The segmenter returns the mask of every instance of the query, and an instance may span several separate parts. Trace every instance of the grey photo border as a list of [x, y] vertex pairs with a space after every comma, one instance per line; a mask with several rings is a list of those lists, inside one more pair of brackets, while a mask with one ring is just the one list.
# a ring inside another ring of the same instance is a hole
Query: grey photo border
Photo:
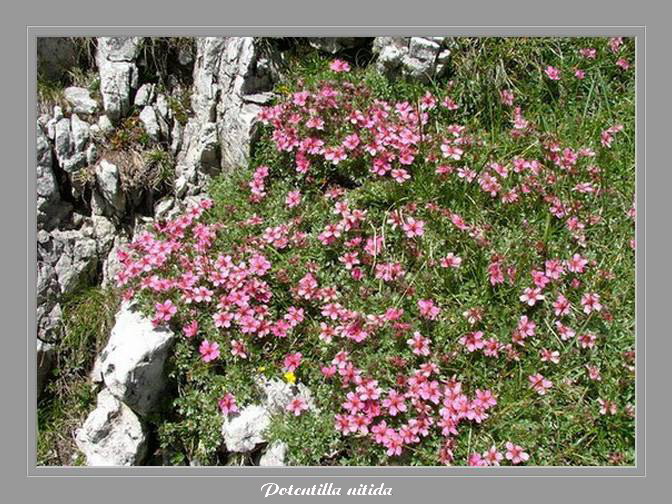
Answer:
[[[36, 354], [34, 344], [36, 321], [36, 225], [29, 226], [28, 244], [32, 259], [32, 271], [28, 271], [27, 393], [28, 401], [28, 476], [146, 476], [159, 477], [183, 475], [198, 476], [260, 477], [337, 476], [365, 477], [391, 475], [399, 477], [514, 476], [646, 476], [645, 449], [645, 376], [640, 371], [645, 368], [645, 321], [643, 316], [645, 296], [644, 273], [641, 259], [644, 253], [645, 234], [644, 215], [639, 204], [645, 197], [644, 106], [644, 89], [646, 28], [642, 26], [550, 27], [455, 27], [449, 26], [395, 27], [265, 27], [261, 26], [177, 27], [102, 27], [28, 26], [26, 30], [28, 50], [28, 117], [36, 118], [36, 41], [38, 37], [53, 36], [102, 36], [125, 35], [156, 36], [367, 36], [395, 35], [450, 36], [464, 35], [479, 36], [612, 36], [636, 37], [636, 173], [637, 231], [636, 270], [637, 274], [636, 301], [636, 465], [623, 467], [603, 466], [554, 466], [467, 468], [463, 467], [288, 467], [284, 468], [258, 467], [161, 467], [155, 466], [133, 467], [54, 467], [36, 466]], [[29, 223], [35, 224], [36, 174], [30, 167], [36, 164], [35, 153], [36, 125], [33, 119], [29, 124], [27, 141], [28, 157], [27, 178]]]
[[[103, 3], [96, 0], [69, 0], [65, 2], [18, 2], [3, 10], [0, 52], [3, 65], [2, 102], [5, 121], [0, 122], [0, 141], [3, 146], [3, 174], [0, 203], [5, 241], [2, 264], [4, 295], [0, 307], [5, 329], [0, 370], [3, 403], [1, 472], [4, 500], [11, 502], [89, 502], [108, 503], [157, 501], [169, 503], [198, 499], [256, 502], [263, 499], [259, 486], [267, 482], [308, 486], [331, 481], [344, 489], [360, 483], [383, 483], [394, 490], [387, 502], [431, 501], [530, 502], [607, 501], [611, 503], [657, 502], [670, 491], [669, 422], [669, 359], [672, 341], [669, 337], [669, 239], [672, 173], [669, 167], [669, 83], [672, 79], [672, 68], [669, 64], [670, 6], [656, 0], [589, 2], [585, 0], [509, 0], [502, 2], [483, 0], [455, 3], [433, 0], [334, 1], [304, 0], [225, 2], [217, 4], [201, 0], [170, 4], [119, 0]], [[261, 473], [244, 477], [205, 477], [164, 472], [159, 484], [154, 478], [132, 477], [115, 471], [112, 479], [95, 470], [84, 478], [63, 472], [32, 472], [26, 437], [35, 431], [30, 420], [28, 398], [21, 379], [31, 366], [30, 348], [20, 335], [29, 334], [27, 313], [34, 308], [34, 290], [35, 240], [34, 188], [22, 169], [34, 170], [34, 146], [28, 140], [34, 127], [29, 104], [36, 91], [29, 84], [29, 37], [26, 28], [50, 26], [80, 30], [83, 35], [114, 35], [116, 25], [162, 25], [165, 31], [175, 25], [198, 26], [210, 35], [223, 34], [226, 28], [205, 28], [201, 25], [221, 24], [230, 26], [229, 34], [250, 33], [245, 29], [256, 25], [270, 34], [280, 26], [310, 35], [344, 35], [370, 25], [369, 34], [391, 32], [388, 27], [403, 29], [408, 34], [424, 32], [438, 24], [449, 25], [464, 34], [477, 34], [471, 28], [477, 24], [493, 31], [507, 25], [508, 35], [524, 30], [551, 33], [547, 30], [578, 25], [588, 33], [625, 25], [643, 27], [647, 49], [639, 44], [638, 70], [646, 75], [646, 96], [639, 92], [636, 106], [641, 113], [650, 102], [646, 119], [640, 114], [638, 125], [638, 162], [649, 161], [645, 182], [638, 178], [638, 280], [649, 270], [646, 287], [638, 281], [638, 330], [649, 329], [648, 353], [639, 346], [639, 377], [643, 368], [647, 394], [657, 399], [647, 406], [639, 393], [639, 421], [646, 426], [646, 438], [638, 439], [638, 447], [650, 440], [643, 458], [645, 478], [587, 474], [580, 468], [557, 478], [553, 474], [503, 473], [475, 478], [457, 468], [449, 470], [451, 478], [417, 476], [404, 478], [377, 473], [368, 478], [311, 474], [295, 471], [283, 478]], [[279, 502], [296, 502], [296, 497], [274, 497]], [[653, 231], [645, 240], [644, 225]], [[27, 184], [26, 193], [16, 189]]]

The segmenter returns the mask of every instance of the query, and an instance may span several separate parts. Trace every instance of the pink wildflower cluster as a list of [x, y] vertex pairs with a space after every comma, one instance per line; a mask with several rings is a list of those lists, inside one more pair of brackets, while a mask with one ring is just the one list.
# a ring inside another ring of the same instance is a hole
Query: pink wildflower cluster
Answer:
[[[522, 375], [522, 394], [541, 405], [563, 390], [553, 371], [572, 357], [580, 359], [581, 379], [597, 383], [603, 378], [591, 355], [605, 337], [599, 322], [608, 322], [611, 299], [589, 243], [602, 221], [589, 202], [607, 196], [598, 162], [624, 126], [616, 125], [578, 144], [545, 134], [519, 104], [525, 102], [508, 89], [500, 89], [498, 98], [512, 120], [510, 143], [520, 141], [521, 147], [500, 154], [451, 116], [459, 107], [449, 95], [427, 92], [414, 103], [374, 99], [368, 87], [348, 82], [349, 63], [337, 59], [328, 66], [336, 80], [297, 90], [259, 113], [277, 152], [291, 163], [291, 173], [279, 173], [281, 166], [257, 166], [243, 188], [255, 213], [229, 223], [207, 223], [212, 202], [206, 198], [171, 220], [156, 223], [153, 230], [138, 234], [129, 247], [117, 253], [121, 269], [116, 280], [126, 299], [149, 298], [153, 324], [178, 327], [205, 369], [222, 373], [222, 361], [246, 366], [265, 358], [270, 348], [282, 351], [272, 364], [291, 381], [309, 375], [306, 362], [317, 365], [319, 379], [333, 386], [334, 427], [341, 435], [369, 439], [388, 456], [400, 456], [430, 438], [440, 438], [438, 460], [452, 464], [458, 436], [466, 429], [486, 423], [497, 403], [498, 383], [470, 387], [469, 376], [448, 378], [455, 358], [488, 366], [506, 366], [509, 361], [533, 363]], [[477, 467], [525, 463], [531, 456], [512, 440], [500, 439], [468, 454], [467, 464]], [[377, 182], [408, 197], [382, 210], [361, 203], [339, 179]], [[520, 219], [520, 243], [503, 244], [500, 233], [504, 222], [522, 214], [536, 204], [548, 235], [567, 236], [567, 247], [552, 248], [527, 219]], [[421, 174], [449, 194], [466, 192], [479, 208], [497, 215], [499, 219], [482, 219], [449, 198], [416, 196], [405, 189]], [[284, 406], [289, 416], [300, 416], [310, 409], [306, 399], [297, 396]], [[238, 412], [235, 396], [226, 390], [217, 403], [224, 416]], [[232, 225], [245, 234], [236, 244], [222, 250], [217, 241], [230, 230]], [[491, 303], [508, 303], [506, 320], [493, 320]], [[543, 72], [560, 87], [565, 70], [548, 65]], [[284, 219], [262, 215], [271, 200], [279, 202]], [[600, 398], [601, 415], [617, 414], [616, 404]], [[317, 192], [320, 220], [307, 222]], [[370, 357], [382, 346], [392, 355], [378, 362]], [[456, 295], [463, 284], [485, 298]], [[584, 61], [595, 58], [595, 51], [589, 47], [579, 52]], [[290, 179], [280, 192], [274, 185], [278, 179]], [[616, 40], [609, 45], [617, 53], [621, 46]]]

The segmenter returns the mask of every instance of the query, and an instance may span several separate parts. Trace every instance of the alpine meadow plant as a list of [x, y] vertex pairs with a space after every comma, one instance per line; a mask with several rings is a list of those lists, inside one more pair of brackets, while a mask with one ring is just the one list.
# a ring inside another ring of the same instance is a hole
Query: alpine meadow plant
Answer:
[[[126, 300], [137, 300], [156, 325], [169, 325], [183, 334], [174, 358], [178, 397], [165, 430], [185, 429], [201, 457], [215, 457], [220, 418], [235, 414], [256, 400], [252, 377], [260, 374], [310, 386], [318, 405], [314, 412], [298, 397], [274, 421], [269, 433], [289, 443], [291, 461], [301, 464], [398, 464], [496, 466], [502, 464], [603, 464], [618, 450], [631, 458], [634, 448], [634, 117], [616, 110], [629, 107], [628, 86], [633, 86], [630, 41], [591, 39], [592, 46], [563, 43], [563, 58], [543, 51], [531, 81], [505, 82], [490, 96], [501, 122], [491, 122], [492, 131], [480, 127], [481, 118], [462, 109], [468, 86], [458, 79], [425, 87], [381, 83], [381, 77], [340, 60], [323, 63], [320, 79], [296, 78], [275, 103], [258, 114], [265, 130], [251, 166], [213, 184], [211, 194], [174, 219], [157, 223], [118, 255], [124, 268], [116, 279]], [[577, 453], [581, 439], [602, 450], [601, 455]], [[627, 97], [602, 108], [611, 86]], [[196, 426], [206, 417], [213, 430], [206, 435]], [[197, 392], [206, 400], [185, 399]]]

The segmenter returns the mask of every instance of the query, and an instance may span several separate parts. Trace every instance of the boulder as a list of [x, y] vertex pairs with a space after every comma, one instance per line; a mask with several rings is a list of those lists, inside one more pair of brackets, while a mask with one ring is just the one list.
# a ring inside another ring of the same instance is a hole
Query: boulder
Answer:
[[64, 90], [65, 100], [71, 105], [73, 113], [92, 115], [98, 110], [98, 103], [91, 97], [89, 92], [86, 88], [78, 87], [69, 87]]
[[133, 411], [116, 398], [108, 390], [103, 389], [98, 395], [96, 408], [89, 415], [81, 428], [77, 431], [75, 440], [78, 447], [86, 457], [86, 465], [91, 466], [128, 466], [139, 465], [145, 457], [147, 450], [147, 442], [145, 429], [141, 421]]
[[270, 380], [263, 377], [256, 377], [255, 383], [262, 393], [262, 399], [261, 404], [250, 405], [244, 408], [236, 415], [224, 416], [222, 429], [222, 433], [227, 450], [231, 452], [248, 452], [254, 449], [257, 445], [266, 441], [265, 432], [269, 425], [273, 415], [282, 414], [290, 401], [296, 397], [303, 397], [311, 411], [316, 409], [310, 390], [304, 384], [292, 385], [277, 379]]
[[100, 89], [103, 100], [103, 106], [106, 114], [113, 123], [118, 121], [128, 113], [130, 109], [133, 90], [138, 87], [138, 71], [135, 61], [139, 53], [142, 37], [98, 37], [97, 44], [96, 60], [100, 76]]
[[105, 202], [115, 211], [121, 215], [125, 207], [126, 198], [122, 190], [119, 175], [119, 171], [116, 165], [104, 159], [102, 159], [95, 169], [95, 173], [98, 189]]
[[321, 51], [334, 55], [342, 51], [363, 46], [371, 41], [371, 37], [309, 37], [308, 40], [310, 46]]
[[77, 153], [85, 152], [90, 138], [89, 125], [88, 123], [82, 120], [74, 113], [71, 117], [71, 138], [74, 150]]
[[154, 94], [155, 84], [148, 83], [141, 85], [135, 96], [134, 105], [139, 107], [143, 107], [149, 105], [153, 102], [154, 98]]
[[270, 424], [271, 417], [269, 412], [265, 407], [258, 405], [251, 405], [242, 409], [237, 415], [229, 417], [225, 417], [222, 428], [222, 433], [227, 450], [231, 452], [248, 452], [252, 450], [259, 444], [265, 442], [264, 433]]
[[141, 121], [145, 130], [149, 136], [153, 141], [158, 142], [160, 138], [161, 134], [161, 129], [159, 125], [158, 119], [154, 107], [147, 105], [142, 110], [139, 116], [140, 121]]
[[413, 78], [426, 82], [439, 77], [444, 74], [451, 51], [447, 47], [448, 39], [443, 37], [375, 37], [373, 44], [373, 51], [377, 56], [376, 66], [379, 71], [392, 78], [399, 76]]
[[47, 227], [47, 223], [57, 214], [56, 208], [61, 201], [58, 183], [53, 170], [53, 157], [50, 142], [40, 126], [38, 125], [37, 129], [36, 150], [36, 182], [37, 204], [37, 223], [43, 227]]
[[164, 366], [169, 350], [175, 339], [175, 333], [164, 327], [154, 327], [151, 321], [140, 313], [135, 306], [124, 303], [116, 317], [116, 321], [107, 344], [100, 354], [100, 364], [105, 385], [114, 396], [142, 416], [155, 410], [166, 384]]
[[285, 466], [287, 465], [286, 461], [287, 447], [286, 443], [282, 442], [274, 442], [267, 447], [259, 462], [259, 466], [266, 467], [272, 467]]

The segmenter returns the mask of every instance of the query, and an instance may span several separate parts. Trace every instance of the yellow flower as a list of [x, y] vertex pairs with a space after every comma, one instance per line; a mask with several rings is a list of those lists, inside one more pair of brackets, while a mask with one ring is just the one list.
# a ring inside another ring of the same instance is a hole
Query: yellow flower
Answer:
[[293, 384], [297, 383], [296, 382], [296, 377], [294, 373], [295, 372], [289, 371], [285, 373], [284, 372], [284, 377], [287, 382]]
[[265, 366], [261, 366], [259, 367], [258, 368], [258, 372], [263, 372], [267, 369], [266, 368]]

